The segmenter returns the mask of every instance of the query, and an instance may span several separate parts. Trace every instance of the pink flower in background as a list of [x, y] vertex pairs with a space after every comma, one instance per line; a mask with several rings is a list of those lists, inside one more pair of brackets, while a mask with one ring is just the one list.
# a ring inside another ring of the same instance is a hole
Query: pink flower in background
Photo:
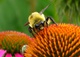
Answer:
[[16, 52], [15, 57], [24, 57], [22, 54], [17, 53]]
[[[3, 57], [6, 52], [6, 50], [2, 50], [1, 48], [0, 53], [0, 57]], [[24, 57], [22, 54], [16, 53], [15, 52], [15, 57]], [[7, 53], [5, 57], [12, 57], [12, 54], [11, 53]]]
[[4, 50], [0, 49], [0, 57], [3, 57], [6, 52], [6, 50]]

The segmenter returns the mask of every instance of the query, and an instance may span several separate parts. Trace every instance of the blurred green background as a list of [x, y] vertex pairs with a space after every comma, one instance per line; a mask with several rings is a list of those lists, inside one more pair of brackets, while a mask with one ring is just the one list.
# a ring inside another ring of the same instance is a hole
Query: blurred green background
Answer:
[[48, 9], [44, 12], [45, 16], [52, 16], [57, 23], [70, 23], [80, 25], [80, 0], [0, 0], [0, 32], [3, 31], [12, 30], [26, 33], [26, 34], [30, 35], [29, 31], [28, 30], [28, 26], [24, 26], [25, 22], [26, 23], [28, 19], [28, 17], [32, 12], [37, 11], [39, 12], [45, 7], [49, 4], [51, 4]]

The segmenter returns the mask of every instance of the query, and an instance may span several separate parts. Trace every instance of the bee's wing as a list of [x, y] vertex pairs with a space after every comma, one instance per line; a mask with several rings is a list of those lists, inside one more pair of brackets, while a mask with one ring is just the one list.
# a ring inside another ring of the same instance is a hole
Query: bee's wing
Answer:
[[49, 3], [45, 8], [40, 11], [40, 14], [44, 14], [43, 13], [50, 5]]
[[25, 25], [25, 26], [29, 24], [29, 23], [28, 21]]

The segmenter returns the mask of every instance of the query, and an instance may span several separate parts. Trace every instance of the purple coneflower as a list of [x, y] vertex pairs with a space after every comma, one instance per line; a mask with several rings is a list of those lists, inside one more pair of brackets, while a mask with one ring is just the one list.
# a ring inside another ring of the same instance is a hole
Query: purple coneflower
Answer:
[[34, 41], [29, 44], [27, 49], [26, 50], [24, 54], [25, 57], [80, 57], [80, 27], [72, 24], [59, 24], [57, 25], [53, 24], [51, 25], [47, 27], [46, 27], [35, 35]]
[[4, 56], [5, 57], [23, 57], [23, 54], [21, 52], [22, 46], [28, 44], [31, 40], [31, 38], [25, 34], [20, 32], [12, 31], [6, 31], [4, 32], [0, 32], [0, 57]]

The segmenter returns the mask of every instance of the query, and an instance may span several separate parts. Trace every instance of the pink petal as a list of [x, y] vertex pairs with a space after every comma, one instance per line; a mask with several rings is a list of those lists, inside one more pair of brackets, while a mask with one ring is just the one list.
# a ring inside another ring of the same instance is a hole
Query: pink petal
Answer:
[[24, 57], [22, 54], [17, 53], [16, 52], [15, 57]]
[[0, 50], [0, 57], [3, 57], [6, 52], [6, 50]]
[[5, 57], [11, 57], [13, 56], [9, 53], [7, 53]]

